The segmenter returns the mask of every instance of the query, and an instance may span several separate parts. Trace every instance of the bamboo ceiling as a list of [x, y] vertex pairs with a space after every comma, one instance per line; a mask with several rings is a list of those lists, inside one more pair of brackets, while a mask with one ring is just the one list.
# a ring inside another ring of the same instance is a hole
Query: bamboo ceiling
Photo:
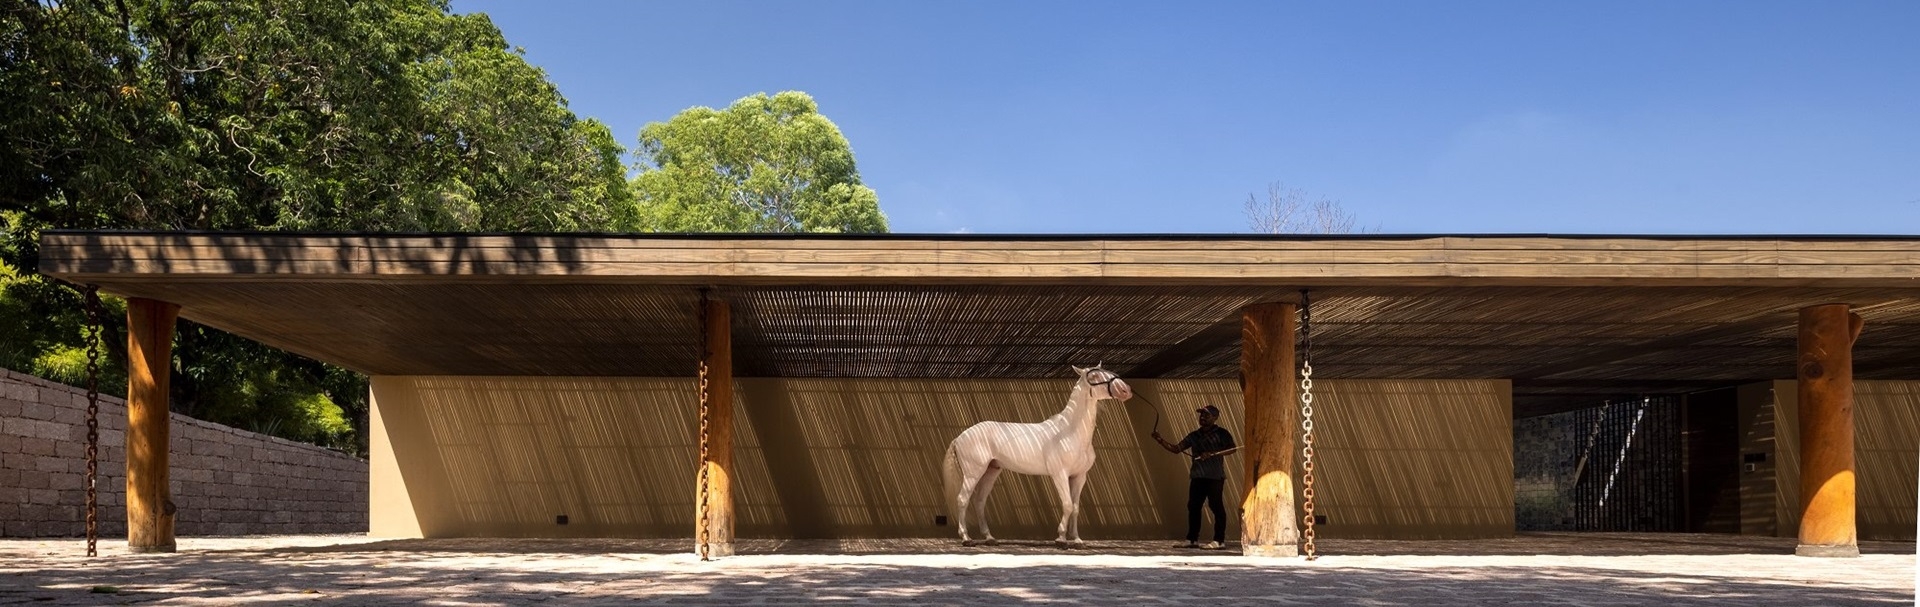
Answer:
[[1859, 378], [1920, 379], [1920, 238], [1409, 237], [964, 237], [408, 236], [58, 232], [43, 238], [42, 272], [117, 294], [179, 303], [184, 317], [325, 361], [382, 375], [689, 376], [695, 368], [700, 290], [732, 304], [737, 374], [750, 377], [1034, 378], [1062, 376], [1066, 365], [1101, 362], [1129, 377], [1234, 377], [1239, 368], [1237, 310], [1251, 303], [1297, 300], [1300, 287], [1313, 288], [1317, 378], [1513, 378], [1518, 413], [1549, 410], [1561, 403], [1640, 393], [1672, 393], [1792, 376], [1796, 309], [1829, 301], [1852, 303], [1868, 321], [1854, 353]]

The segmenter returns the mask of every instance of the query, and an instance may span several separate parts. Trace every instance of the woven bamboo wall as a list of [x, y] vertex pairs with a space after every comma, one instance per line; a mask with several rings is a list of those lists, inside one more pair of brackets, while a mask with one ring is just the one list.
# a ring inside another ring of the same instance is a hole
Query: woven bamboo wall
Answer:
[[[689, 537], [692, 529], [696, 421], [693, 383], [686, 379], [378, 376], [373, 379], [372, 533], [378, 536]], [[736, 428], [738, 533], [743, 537], [942, 537], [954, 531], [933, 521], [946, 510], [940, 495], [940, 459], [951, 437], [978, 420], [1039, 421], [1059, 411], [1072, 384], [1067, 380], [915, 380], [747, 379], [738, 381]], [[1324, 537], [1440, 538], [1509, 536], [1513, 530], [1510, 387], [1502, 380], [1333, 380], [1316, 384], [1321, 507]], [[1085, 491], [1082, 534], [1089, 539], [1176, 538], [1184, 529], [1186, 471], [1182, 458], [1157, 449], [1146, 436], [1154, 424], [1154, 406], [1138, 399], [1102, 410], [1094, 440], [1100, 457]], [[1243, 437], [1238, 385], [1232, 380], [1138, 380], [1135, 391], [1160, 405], [1162, 433], [1176, 438], [1193, 427], [1191, 409], [1210, 402], [1224, 408], [1223, 426]], [[988, 518], [1003, 539], [1052, 539], [1058, 501], [1042, 478], [1005, 475], [994, 493]], [[1242, 487], [1238, 461], [1231, 461], [1228, 496], [1235, 503]]]
[[[1863, 381], [1855, 381], [1855, 446], [1858, 538], [1880, 540], [1914, 540], [1917, 510], [1920, 504], [1920, 430], [1920, 381]], [[1796, 382], [1784, 380], [1771, 382], [1775, 401], [1778, 461], [1776, 505], [1779, 537], [1798, 536], [1800, 488], [1798, 470], [1799, 443]]]

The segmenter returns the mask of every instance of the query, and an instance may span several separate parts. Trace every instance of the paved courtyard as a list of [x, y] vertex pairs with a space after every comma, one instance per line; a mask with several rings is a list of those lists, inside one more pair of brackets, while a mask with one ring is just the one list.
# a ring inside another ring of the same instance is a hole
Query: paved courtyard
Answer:
[[744, 555], [706, 563], [684, 552], [686, 542], [655, 540], [378, 540], [355, 536], [183, 538], [175, 555], [132, 555], [117, 542], [102, 542], [102, 557], [85, 559], [81, 540], [0, 540], [0, 605], [233, 605], [309, 603], [348, 605], [772, 605], [799, 604], [878, 605], [1396, 605], [1909, 605], [1914, 603], [1914, 542], [1865, 542], [1861, 559], [1811, 559], [1790, 556], [1793, 540], [1687, 534], [1528, 534], [1518, 538], [1482, 541], [1323, 541], [1320, 561], [1245, 558], [1233, 553], [1175, 550], [1162, 542], [1095, 542], [1089, 549], [1064, 552], [1035, 541], [973, 550], [934, 540], [743, 541]]

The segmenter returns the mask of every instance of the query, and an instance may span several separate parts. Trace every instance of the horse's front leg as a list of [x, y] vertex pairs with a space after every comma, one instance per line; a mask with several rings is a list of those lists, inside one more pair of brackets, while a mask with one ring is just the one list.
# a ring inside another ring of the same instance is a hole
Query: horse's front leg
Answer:
[[1070, 477], [1069, 482], [1072, 496], [1071, 519], [1069, 526], [1070, 541], [1075, 548], [1085, 546], [1078, 532], [1078, 520], [1082, 513], [1080, 499], [1088, 474], [1084, 472], [1078, 475]]
[[1058, 527], [1057, 546], [1064, 549], [1069, 547], [1068, 530], [1074, 514], [1073, 491], [1073, 486], [1068, 475], [1064, 472], [1055, 472], [1050, 475], [1059, 497], [1061, 505], [1062, 513]]

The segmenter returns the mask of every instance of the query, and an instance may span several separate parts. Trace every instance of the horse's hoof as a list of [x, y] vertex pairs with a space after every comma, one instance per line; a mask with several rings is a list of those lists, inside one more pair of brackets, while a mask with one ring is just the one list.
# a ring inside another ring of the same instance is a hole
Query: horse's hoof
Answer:
[[973, 547], [977, 545], [976, 541], [971, 539], [967, 539], [962, 542], [963, 546], [968, 547]]
[[980, 542], [984, 545], [989, 546], [997, 546], [999, 543], [997, 539], [992, 538], [988, 538]]
[[1062, 540], [1056, 540], [1056, 544], [1057, 548], [1065, 550], [1073, 547], [1069, 542]]
[[1073, 549], [1085, 549], [1087, 546], [1086, 542], [1079, 540], [1073, 540], [1069, 543], [1069, 547]]

